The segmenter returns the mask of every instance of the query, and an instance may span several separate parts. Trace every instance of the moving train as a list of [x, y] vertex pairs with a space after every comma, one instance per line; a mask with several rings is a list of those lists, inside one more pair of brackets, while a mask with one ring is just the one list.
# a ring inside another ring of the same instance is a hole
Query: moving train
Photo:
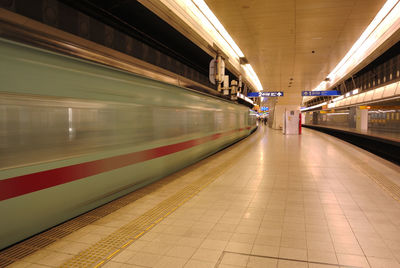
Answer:
[[8, 246], [150, 183], [204, 158], [250, 134], [256, 127], [256, 116], [246, 107], [185, 88], [144, 77], [127, 71], [6, 39], [0, 37], [0, 216], [0, 249]]

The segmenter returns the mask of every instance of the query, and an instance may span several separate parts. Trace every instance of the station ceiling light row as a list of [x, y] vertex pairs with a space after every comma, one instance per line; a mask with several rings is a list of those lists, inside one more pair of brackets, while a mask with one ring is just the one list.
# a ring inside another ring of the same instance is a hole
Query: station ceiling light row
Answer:
[[[400, 0], [387, 0], [387, 1], [366, 29], [345, 56], [327, 77], [327, 78], [318, 85], [313, 91], [327, 90], [331, 86], [338, 82], [354, 69], [369, 56], [393, 34], [400, 29]], [[311, 97], [305, 97], [305, 102]]]
[[252, 66], [248, 63], [243, 64], [240, 59], [246, 57], [223, 26], [204, 1], [205, 0], [159, 0], [178, 16], [188, 25], [194, 30], [212, 47], [214, 43], [229, 57], [229, 61], [238, 71], [244, 71], [244, 75], [247, 79], [257, 91], [262, 91], [263, 89], [260, 81]]

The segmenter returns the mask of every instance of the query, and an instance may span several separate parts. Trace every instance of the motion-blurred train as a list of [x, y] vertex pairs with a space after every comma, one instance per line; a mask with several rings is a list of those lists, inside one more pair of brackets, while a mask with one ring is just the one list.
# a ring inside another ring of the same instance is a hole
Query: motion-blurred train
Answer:
[[181, 87], [139, 76], [126, 71], [5, 39], [0, 37], [0, 216], [0, 249], [96, 207], [183, 168], [249, 135], [256, 127], [256, 118], [247, 107]]

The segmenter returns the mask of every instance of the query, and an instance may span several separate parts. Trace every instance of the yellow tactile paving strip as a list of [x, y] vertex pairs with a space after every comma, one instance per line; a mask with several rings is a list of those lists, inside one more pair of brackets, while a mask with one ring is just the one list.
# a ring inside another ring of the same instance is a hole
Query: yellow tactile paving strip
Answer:
[[[99, 267], [103, 265], [128, 246], [138, 239], [157, 224], [167, 217], [178, 208], [215, 180], [235, 163], [234, 159], [243, 154], [252, 147], [247, 145], [245, 148], [237, 152], [228, 160], [226, 165], [213, 168], [209, 170], [202, 176], [190, 185], [184, 188], [135, 219], [101, 240], [64, 263], [61, 267]], [[253, 142], [258, 140], [254, 139]]]
[[393, 198], [397, 201], [400, 202], [400, 187], [396, 184], [390, 180], [383, 176], [367, 175], [374, 181]]

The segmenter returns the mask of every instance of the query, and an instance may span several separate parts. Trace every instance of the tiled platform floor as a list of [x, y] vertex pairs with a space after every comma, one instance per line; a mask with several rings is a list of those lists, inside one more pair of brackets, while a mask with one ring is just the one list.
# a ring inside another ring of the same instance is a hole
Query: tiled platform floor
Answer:
[[371, 178], [371, 174], [400, 184], [400, 171], [399, 167], [333, 137], [311, 130], [305, 130], [302, 136], [285, 136], [279, 131], [261, 127], [255, 134], [239, 143], [175, 175], [178, 179], [147, 196], [115, 212], [11, 266], [16, 267], [56, 267], [99, 240], [145, 212], [203, 174], [204, 170], [220, 169], [226, 165], [225, 160], [236, 154], [235, 164], [208, 186], [143, 236], [109, 261], [103, 267], [294, 267], [325, 268], [342, 267], [400, 267], [400, 204]]

